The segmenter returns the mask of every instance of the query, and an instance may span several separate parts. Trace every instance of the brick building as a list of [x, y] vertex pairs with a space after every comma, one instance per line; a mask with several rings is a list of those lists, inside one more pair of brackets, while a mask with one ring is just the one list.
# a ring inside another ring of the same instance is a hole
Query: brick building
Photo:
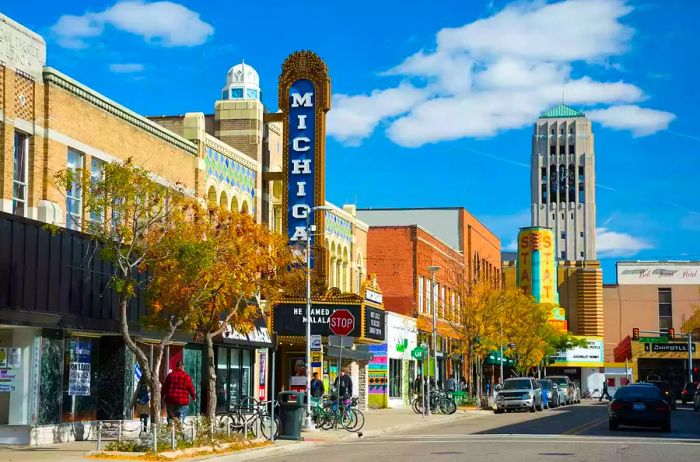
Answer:
[[[437, 317], [437, 353], [438, 379], [443, 383], [447, 376], [463, 376], [461, 357], [451, 355], [453, 336], [449, 324], [455, 320], [459, 281], [474, 279], [488, 279], [500, 284], [500, 240], [463, 208], [411, 209], [369, 209], [358, 210], [358, 216], [370, 225], [367, 244], [368, 272], [377, 275], [382, 284], [385, 310], [417, 318], [418, 342], [432, 345], [432, 316], [435, 309]], [[441, 267], [434, 273], [434, 286], [429, 266]], [[432, 360], [428, 360], [429, 370], [432, 376]]]

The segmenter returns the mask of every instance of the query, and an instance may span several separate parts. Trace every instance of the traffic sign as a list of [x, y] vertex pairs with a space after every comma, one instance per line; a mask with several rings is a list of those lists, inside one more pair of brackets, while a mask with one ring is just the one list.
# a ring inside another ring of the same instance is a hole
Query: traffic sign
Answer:
[[336, 335], [344, 336], [349, 334], [355, 329], [355, 318], [349, 310], [341, 309], [333, 312], [329, 317], [329, 329]]

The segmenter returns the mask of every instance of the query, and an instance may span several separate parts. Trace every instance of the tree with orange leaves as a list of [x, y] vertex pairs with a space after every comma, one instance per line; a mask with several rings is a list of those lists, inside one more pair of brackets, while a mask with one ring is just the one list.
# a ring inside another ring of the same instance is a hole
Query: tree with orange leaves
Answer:
[[158, 248], [160, 254], [152, 266], [153, 277], [149, 286], [149, 296], [155, 308], [151, 319], [155, 323], [161, 323], [171, 317], [188, 319], [182, 326], [206, 344], [207, 384], [207, 415], [213, 422], [217, 403], [216, 388], [216, 365], [214, 361], [214, 340], [230, 328], [242, 333], [250, 330], [261, 299], [270, 304], [280, 297], [282, 289], [294, 274], [292, 253], [284, 236], [271, 232], [263, 225], [256, 223], [249, 214], [226, 210], [214, 205], [205, 207], [191, 202], [181, 213], [175, 216], [177, 224], [166, 231]]

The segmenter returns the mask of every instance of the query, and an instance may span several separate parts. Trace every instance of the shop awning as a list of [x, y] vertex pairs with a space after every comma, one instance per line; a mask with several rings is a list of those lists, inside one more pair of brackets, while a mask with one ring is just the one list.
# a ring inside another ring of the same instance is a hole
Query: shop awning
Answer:
[[[497, 350], [491, 352], [485, 357], [483, 365], [500, 366], [501, 362], [501, 357], [500, 352]], [[503, 358], [503, 366], [511, 366], [515, 363], [513, 360], [504, 355]]]
[[[344, 348], [342, 350], [342, 359], [349, 359], [361, 361], [371, 361], [374, 357], [373, 353], [366, 351], [353, 350]], [[341, 349], [338, 347], [329, 346], [325, 353], [327, 357], [338, 358], [340, 357]]]
[[224, 344], [246, 346], [257, 348], [273, 348], [272, 340], [268, 330], [266, 320], [259, 307], [257, 308], [254, 316], [250, 330], [246, 333], [239, 332], [230, 326], [223, 332], [219, 341]]

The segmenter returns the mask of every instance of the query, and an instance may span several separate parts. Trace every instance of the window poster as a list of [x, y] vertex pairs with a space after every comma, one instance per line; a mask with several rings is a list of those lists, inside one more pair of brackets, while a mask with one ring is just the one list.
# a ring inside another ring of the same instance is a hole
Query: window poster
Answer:
[[89, 339], [71, 339], [69, 342], [69, 352], [70, 356], [69, 365], [69, 375], [68, 394], [71, 396], [90, 396], [91, 364], [91, 343]]

